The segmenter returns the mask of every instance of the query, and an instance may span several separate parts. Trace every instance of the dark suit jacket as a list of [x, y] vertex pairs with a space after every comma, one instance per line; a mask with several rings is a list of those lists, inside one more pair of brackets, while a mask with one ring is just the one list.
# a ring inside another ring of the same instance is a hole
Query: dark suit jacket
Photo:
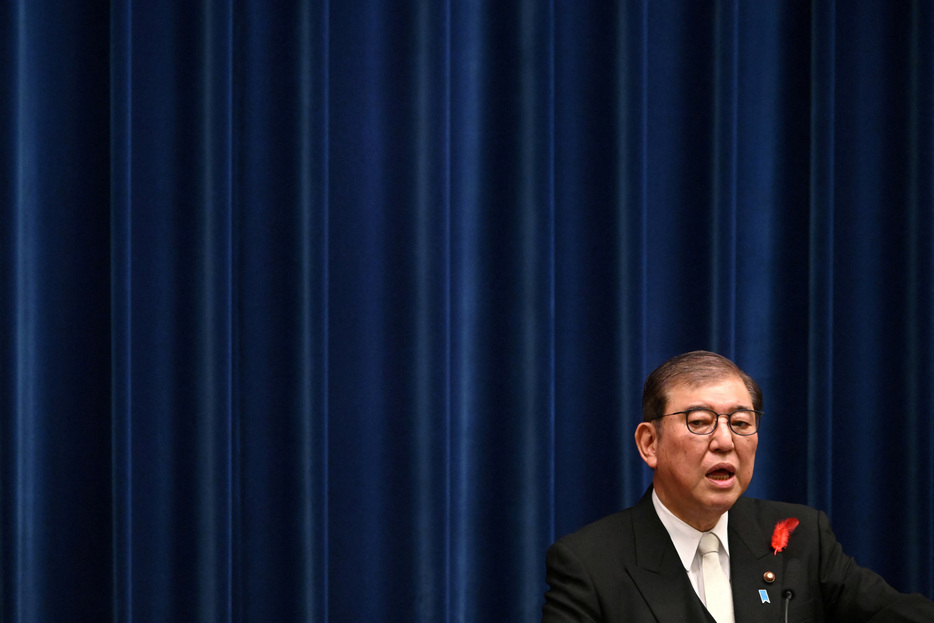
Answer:
[[[899, 594], [878, 575], [855, 564], [836, 541], [825, 513], [803, 506], [741, 497], [730, 511], [728, 529], [735, 623], [783, 621], [783, 594], [787, 588], [794, 591], [787, 620], [801, 622], [934, 622], [934, 603], [920, 596]], [[651, 488], [634, 507], [607, 517], [555, 542], [546, 555], [546, 578], [549, 585], [543, 608], [543, 623], [691, 622], [714, 623], [696, 594], [673, 545], [651, 502]], [[800, 521], [785, 550], [775, 555], [769, 545], [776, 522], [794, 516]], [[772, 584], [765, 580], [767, 571], [776, 575]], [[766, 590], [768, 601], [764, 602], [760, 590]]]

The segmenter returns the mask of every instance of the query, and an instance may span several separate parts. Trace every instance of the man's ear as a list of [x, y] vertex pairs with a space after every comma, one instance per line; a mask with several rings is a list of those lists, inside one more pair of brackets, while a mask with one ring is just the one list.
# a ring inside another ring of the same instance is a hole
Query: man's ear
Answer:
[[655, 469], [657, 464], [657, 447], [659, 432], [654, 422], [641, 422], [637, 427], [635, 433], [635, 441], [639, 452], [642, 458], [650, 468]]

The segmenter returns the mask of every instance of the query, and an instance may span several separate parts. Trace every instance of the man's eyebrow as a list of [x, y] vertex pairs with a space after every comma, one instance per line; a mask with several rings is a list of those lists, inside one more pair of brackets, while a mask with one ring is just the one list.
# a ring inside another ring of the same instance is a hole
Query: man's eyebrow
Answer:
[[[701, 403], [699, 404], [691, 405], [689, 406], [674, 412], [675, 413], [689, 412], [695, 410], [705, 410], [717, 413], [717, 410], [712, 407], [712, 405], [705, 403]], [[731, 413], [742, 410], [754, 410], [753, 407], [744, 405], [736, 404], [729, 410], [724, 413]]]
[[706, 404], [694, 404], [673, 412], [676, 413], [688, 412], [696, 410], [705, 410], [715, 412], [715, 411], [710, 405]]

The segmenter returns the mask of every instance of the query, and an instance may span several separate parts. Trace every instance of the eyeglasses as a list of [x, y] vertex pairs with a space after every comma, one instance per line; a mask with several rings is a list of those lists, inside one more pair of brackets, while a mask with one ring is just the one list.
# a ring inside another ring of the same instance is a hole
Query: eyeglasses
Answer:
[[665, 414], [656, 419], [667, 416], [684, 414], [687, 431], [697, 435], [710, 435], [716, 430], [720, 417], [726, 417], [730, 430], [737, 435], [748, 436], [756, 434], [763, 411], [744, 409], [740, 409], [728, 414], [719, 414], [710, 409], [702, 408], [694, 408], [689, 410]]

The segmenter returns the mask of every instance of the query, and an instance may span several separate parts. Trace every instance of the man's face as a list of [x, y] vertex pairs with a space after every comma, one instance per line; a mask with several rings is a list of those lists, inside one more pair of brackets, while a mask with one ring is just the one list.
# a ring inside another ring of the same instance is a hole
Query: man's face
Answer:
[[[700, 531], [709, 530], [747, 488], [753, 474], [758, 435], [740, 436], [730, 432], [726, 418], [720, 418], [714, 432], [709, 435], [697, 435], [688, 431], [683, 415], [672, 415], [656, 421], [662, 429], [660, 435], [644, 428], [640, 448], [644, 459], [654, 470], [654, 486], [660, 500], [677, 516]], [[722, 414], [753, 407], [749, 392], [740, 378], [732, 376], [705, 385], [693, 386], [683, 383], [673, 386], [669, 391], [666, 413], [674, 413], [700, 406]], [[646, 426], [655, 428], [653, 423], [642, 423]]]

